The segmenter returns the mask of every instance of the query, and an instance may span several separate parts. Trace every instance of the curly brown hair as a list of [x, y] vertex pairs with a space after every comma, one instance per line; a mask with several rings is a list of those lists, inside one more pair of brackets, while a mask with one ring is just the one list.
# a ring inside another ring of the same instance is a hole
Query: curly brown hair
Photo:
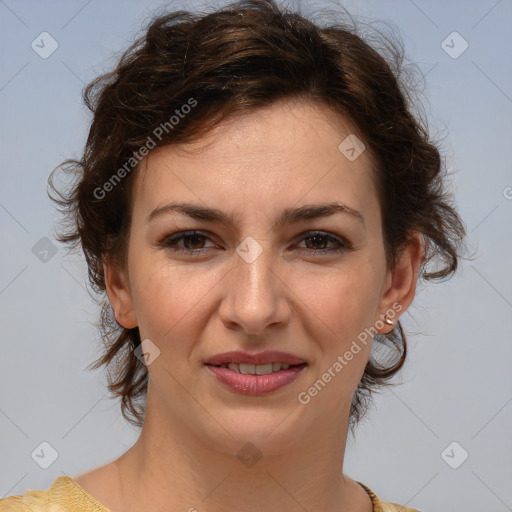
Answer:
[[[140, 428], [144, 422], [148, 375], [147, 368], [133, 353], [141, 343], [138, 327], [128, 330], [117, 323], [106, 296], [103, 258], [125, 266], [131, 215], [131, 188], [143, 148], [179, 143], [198, 139], [224, 119], [270, 105], [282, 99], [298, 98], [319, 103], [351, 120], [374, 159], [374, 170], [383, 221], [383, 235], [389, 269], [393, 269], [412, 233], [420, 232], [426, 248], [418, 279], [443, 279], [456, 272], [466, 231], [449, 197], [444, 177], [448, 175], [437, 145], [431, 141], [421, 114], [413, 114], [410, 92], [404, 85], [405, 70], [403, 44], [389, 37], [381, 38], [380, 46], [366, 42], [353, 25], [341, 21], [325, 26], [270, 0], [243, 0], [205, 14], [180, 11], [160, 14], [152, 19], [145, 33], [123, 54], [114, 70], [99, 76], [87, 85], [82, 96], [94, 116], [81, 160], [65, 159], [49, 177], [50, 196], [64, 216], [57, 240], [84, 251], [90, 283], [101, 305], [100, 329], [105, 351], [91, 369], [107, 366], [108, 388], [113, 397], [120, 397], [123, 418]], [[389, 334], [376, 336], [371, 355], [353, 398], [350, 414], [351, 430], [367, 411], [372, 392], [385, 385], [402, 366], [407, 354], [406, 336], [399, 321]], [[72, 185], [59, 192], [52, 177], [58, 169], [73, 177]], [[169, 118], [186, 104], [192, 105], [176, 124]], [[426, 270], [434, 259], [441, 263], [437, 270]]]

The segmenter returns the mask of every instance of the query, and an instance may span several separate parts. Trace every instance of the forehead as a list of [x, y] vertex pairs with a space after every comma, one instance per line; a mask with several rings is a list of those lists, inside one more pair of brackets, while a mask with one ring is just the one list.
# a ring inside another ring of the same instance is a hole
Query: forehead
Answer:
[[[351, 158], [362, 150], [353, 126], [348, 120], [322, 106], [300, 101], [286, 101], [222, 122], [204, 137], [192, 143], [164, 146], [153, 149], [141, 164], [136, 176], [134, 200], [134, 217], [176, 199], [185, 199], [211, 206], [220, 207], [234, 213], [250, 207], [269, 210], [303, 202], [312, 202], [318, 199], [344, 201], [355, 209], [370, 209], [377, 198], [372, 178], [373, 161], [368, 150], [363, 150], [357, 158]], [[346, 153], [346, 148], [355, 144], [354, 151]]]

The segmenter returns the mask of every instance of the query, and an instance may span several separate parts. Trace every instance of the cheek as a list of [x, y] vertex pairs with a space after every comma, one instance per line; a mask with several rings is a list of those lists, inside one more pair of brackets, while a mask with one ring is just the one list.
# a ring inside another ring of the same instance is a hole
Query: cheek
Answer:
[[133, 299], [134, 306], [138, 319], [141, 336], [156, 340], [158, 344], [163, 344], [170, 339], [176, 339], [186, 326], [189, 330], [196, 328], [200, 325], [199, 313], [207, 300], [208, 294], [218, 281], [218, 277], [213, 276], [212, 272], [200, 272], [197, 268], [191, 269], [182, 268], [164, 263], [158, 264], [152, 263], [151, 265], [135, 264], [132, 278], [137, 284]]
[[372, 338], [365, 330], [372, 325], [377, 301], [373, 277], [369, 268], [366, 273], [341, 271], [309, 279], [300, 280], [294, 291], [298, 297], [304, 301], [301, 314], [301, 321], [307, 330], [306, 336], [315, 342], [318, 350], [315, 351], [318, 356], [311, 368], [307, 385], [298, 397], [300, 403], [311, 403], [323, 410], [325, 414], [333, 418], [345, 414], [349, 407], [354, 393], [361, 379], [370, 355]]
[[313, 274], [306, 274], [295, 280], [293, 287], [294, 294], [298, 297], [297, 305], [304, 304], [301, 308], [305, 317], [310, 319], [311, 324], [322, 333], [323, 344], [341, 348], [357, 336], [360, 332], [373, 323], [376, 307], [378, 303], [378, 288], [374, 271], [370, 266], [362, 265], [349, 265], [345, 268], [333, 269]]

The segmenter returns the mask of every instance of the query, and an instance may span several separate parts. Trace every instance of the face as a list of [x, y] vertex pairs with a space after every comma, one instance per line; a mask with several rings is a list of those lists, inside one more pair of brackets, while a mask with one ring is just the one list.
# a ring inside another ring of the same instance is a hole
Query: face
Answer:
[[[371, 338], [360, 334], [372, 327], [383, 334], [393, 328], [381, 322], [385, 312], [395, 321], [412, 300], [418, 263], [413, 250], [406, 251], [394, 274], [386, 266], [379, 201], [370, 170], [372, 163], [368, 150], [352, 161], [337, 148], [354, 130], [347, 121], [320, 107], [301, 102], [285, 102], [222, 124], [198, 142], [184, 146], [164, 146], [151, 151], [135, 177], [127, 266], [124, 271], [106, 266], [107, 290], [119, 322], [127, 328], [138, 326], [143, 340], [150, 339], [149, 352], [159, 353], [148, 366], [150, 381], [147, 401], [172, 428], [190, 432], [228, 452], [236, 450], [249, 439], [277, 452], [326, 430], [339, 431], [348, 418], [352, 396], [362, 376], [371, 348]], [[259, 352], [274, 350], [294, 355], [306, 363], [288, 384], [269, 392], [248, 395], [235, 390], [220, 381], [205, 363], [210, 357], [230, 351]], [[186, 202], [189, 210], [169, 204]], [[324, 384], [312, 390], [319, 378]]]

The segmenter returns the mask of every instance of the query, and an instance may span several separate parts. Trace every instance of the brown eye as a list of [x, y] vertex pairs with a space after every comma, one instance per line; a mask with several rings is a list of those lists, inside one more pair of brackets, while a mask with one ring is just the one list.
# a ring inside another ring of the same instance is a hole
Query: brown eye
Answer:
[[350, 249], [352, 247], [348, 243], [336, 236], [320, 232], [313, 232], [302, 238], [302, 240], [305, 244], [307, 252], [320, 253], [328, 254], [329, 253], [335, 253]]
[[191, 235], [183, 236], [182, 239], [184, 243], [185, 248], [190, 249], [196, 249], [203, 248], [204, 244], [204, 241], [205, 237], [201, 235], [195, 234]]
[[325, 248], [327, 244], [327, 237], [326, 237], [322, 235], [313, 235], [306, 238], [306, 245], [307, 245], [309, 249], [325, 249]]
[[161, 247], [174, 251], [183, 252], [191, 254], [198, 254], [213, 247], [211, 246], [205, 246], [206, 241], [211, 240], [208, 236], [199, 232], [190, 231], [192, 232], [181, 232], [167, 237], [160, 243]]

